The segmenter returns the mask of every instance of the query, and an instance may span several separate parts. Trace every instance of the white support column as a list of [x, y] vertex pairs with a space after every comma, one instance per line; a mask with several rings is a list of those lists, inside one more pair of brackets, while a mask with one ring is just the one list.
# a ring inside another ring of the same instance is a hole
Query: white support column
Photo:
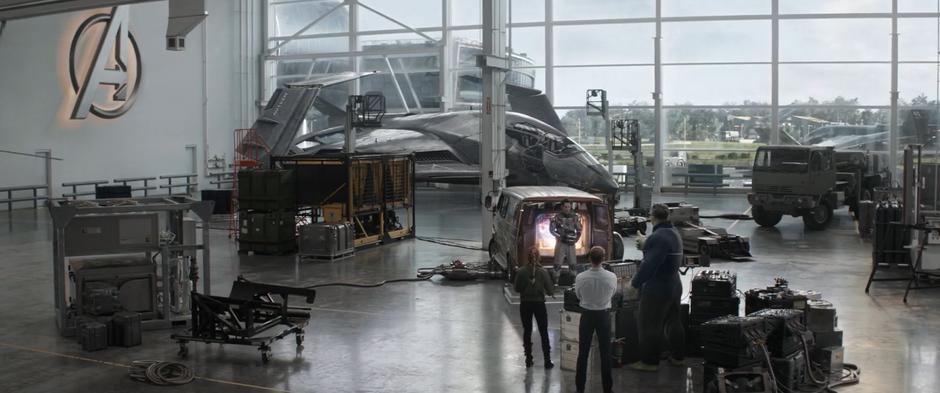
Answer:
[[661, 12], [662, 0], [656, 0], [655, 10], [656, 16], [654, 43], [654, 90], [652, 94], [654, 102], [654, 122], [655, 126], [654, 143], [654, 169], [655, 177], [654, 192], [658, 193], [664, 184], [663, 179], [664, 174], [663, 169], [663, 151], [667, 138], [664, 125], [664, 115], [662, 99], [662, 68], [661, 49], [662, 31]]
[[403, 108], [406, 113], [409, 113], [410, 111], [407, 101], [400, 84], [397, 79], [397, 75], [392, 66], [388, 56], [383, 56], [384, 59], [394, 86], [399, 97], [402, 103]]
[[898, 36], [897, 32], [898, 14], [898, 0], [892, 0], [892, 15], [891, 24], [892, 28], [891, 37], [891, 80], [890, 103], [889, 145], [888, 162], [889, 160], [889, 169], [893, 180], [897, 181], [899, 179], [898, 162], [899, 139], [898, 120], [898, 100], [899, 96], [898, 87]]
[[554, 21], [553, 0], [545, 0], [545, 26], [544, 33], [545, 49], [545, 94], [553, 105], [556, 101], [554, 95], [554, 38], [553, 34], [554, 28]]
[[609, 173], [612, 174], [614, 173], [613, 167], [614, 165], [613, 137], [612, 122], [610, 117], [609, 108], [609, 102], [605, 99], [603, 103], [603, 115], [604, 125], [606, 129], [607, 151], [608, 154], [607, 167]]
[[[505, 113], [507, 99], [505, 89], [505, 76], [509, 60], [506, 53], [507, 0], [483, 0], [483, 55], [478, 57], [477, 64], [482, 67], [483, 83], [483, 100], [481, 122], [480, 152], [481, 200], [489, 195], [495, 195], [505, 184]], [[493, 233], [492, 213], [484, 205], [481, 209], [482, 219], [482, 245], [486, 249]]]
[[771, 76], [771, 114], [770, 145], [780, 145], [779, 115], [779, 0], [772, 0], [772, 16], [771, 23], [772, 33], [771, 37], [772, 43]]
[[452, 35], [450, 31], [452, 5], [451, 0], [441, 0], [442, 12], [442, 36], [439, 49], [439, 59], [438, 63], [439, 71], [440, 112], [447, 112], [452, 106], [455, 100], [454, 89], [454, 82], [452, 76], [452, 67], [453, 69], [451, 50]]
[[357, 134], [356, 129], [353, 124], [353, 120], [355, 116], [353, 106], [348, 98], [345, 108], [346, 113], [344, 127], [344, 147], [343, 152], [347, 154], [351, 154], [355, 153], [356, 147], [356, 136]]
[[[349, 36], [348, 43], [350, 52], [358, 52], [358, 15], [359, 9], [358, 0], [348, 0], [348, 20]], [[360, 91], [360, 82], [358, 78], [349, 84], [349, 95], [358, 95]], [[356, 73], [360, 72], [360, 68], [359, 59], [355, 56], [350, 56], [350, 62], [351, 70]]]

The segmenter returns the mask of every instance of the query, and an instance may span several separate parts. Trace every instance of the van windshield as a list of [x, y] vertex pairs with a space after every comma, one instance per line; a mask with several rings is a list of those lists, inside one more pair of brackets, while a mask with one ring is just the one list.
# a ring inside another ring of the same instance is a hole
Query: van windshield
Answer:
[[801, 173], [807, 171], [810, 154], [808, 150], [788, 149], [760, 149], [755, 159], [753, 170], [765, 172], [782, 172]]

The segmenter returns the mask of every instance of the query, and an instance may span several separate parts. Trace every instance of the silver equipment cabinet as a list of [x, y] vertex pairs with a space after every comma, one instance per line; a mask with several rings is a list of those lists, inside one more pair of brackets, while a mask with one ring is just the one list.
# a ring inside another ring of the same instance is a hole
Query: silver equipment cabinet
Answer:
[[[170, 328], [175, 322], [184, 323], [188, 319], [189, 307], [190, 276], [195, 275], [202, 280], [202, 294], [210, 295], [210, 238], [209, 228], [214, 202], [196, 200], [186, 196], [163, 196], [123, 199], [79, 200], [54, 200], [46, 202], [53, 222], [53, 262], [55, 307], [57, 328], [63, 336], [75, 335], [76, 319], [85, 315], [100, 316], [93, 313], [101, 308], [82, 306], [82, 298], [89, 293], [71, 293], [72, 286], [83, 292], [84, 277], [96, 277], [89, 274], [77, 274], [71, 269], [89, 260], [114, 260], [116, 256], [130, 256], [139, 261], [146, 257], [156, 275], [153, 297], [155, 301], [153, 315], [142, 322], [142, 328], [149, 330]], [[106, 300], [107, 290], [96, 289], [91, 295]], [[196, 235], [195, 220], [201, 221], [202, 230], [201, 243]], [[135, 285], [135, 296], [141, 292], [141, 285]], [[76, 282], [70, 285], [70, 279], [77, 278]], [[111, 303], [105, 302], [105, 310]]]

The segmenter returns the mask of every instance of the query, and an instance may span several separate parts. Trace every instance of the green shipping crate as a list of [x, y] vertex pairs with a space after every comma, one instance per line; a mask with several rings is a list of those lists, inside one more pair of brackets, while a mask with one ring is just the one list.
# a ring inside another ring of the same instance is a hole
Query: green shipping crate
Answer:
[[239, 210], [257, 210], [272, 211], [293, 209], [296, 197], [296, 186], [292, 170], [253, 170], [238, 172], [238, 191]]
[[295, 217], [293, 213], [278, 212], [272, 213], [247, 212], [240, 215], [239, 236], [239, 241], [259, 243], [281, 243], [295, 240]]

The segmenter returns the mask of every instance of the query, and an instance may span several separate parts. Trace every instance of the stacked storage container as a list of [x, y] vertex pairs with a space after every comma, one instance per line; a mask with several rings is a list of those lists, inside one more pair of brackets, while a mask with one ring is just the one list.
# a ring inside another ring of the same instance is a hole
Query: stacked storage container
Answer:
[[239, 224], [238, 239], [240, 252], [253, 252], [259, 254], [284, 254], [292, 252], [296, 249], [295, 214], [296, 188], [292, 170], [251, 170], [238, 172], [238, 196]]
[[691, 289], [687, 335], [687, 355], [695, 356], [701, 353], [700, 325], [715, 318], [727, 316], [739, 316], [740, 299], [737, 294], [736, 274], [729, 271], [703, 270], [698, 272], [692, 280]]
[[804, 341], [807, 345], [812, 346], [812, 335], [805, 335], [804, 315], [802, 310], [788, 309], [775, 309], [767, 308], [748, 315], [766, 318], [770, 326], [771, 330], [766, 342], [766, 347], [777, 384], [784, 389], [793, 390], [797, 389], [804, 383], [806, 376], [807, 358], [804, 349]]
[[299, 231], [299, 258], [333, 261], [350, 257], [354, 254], [355, 248], [354, 244], [355, 232], [351, 223], [345, 222], [339, 223], [322, 222], [300, 226]]
[[735, 316], [727, 316], [710, 320], [700, 326], [702, 353], [705, 361], [703, 367], [703, 384], [705, 391], [709, 391], [709, 386], [718, 384], [720, 370], [731, 371], [742, 371], [762, 368], [766, 358], [763, 348], [759, 344], [766, 340], [770, 332], [770, 325], [764, 317], [752, 316], [741, 317]]

